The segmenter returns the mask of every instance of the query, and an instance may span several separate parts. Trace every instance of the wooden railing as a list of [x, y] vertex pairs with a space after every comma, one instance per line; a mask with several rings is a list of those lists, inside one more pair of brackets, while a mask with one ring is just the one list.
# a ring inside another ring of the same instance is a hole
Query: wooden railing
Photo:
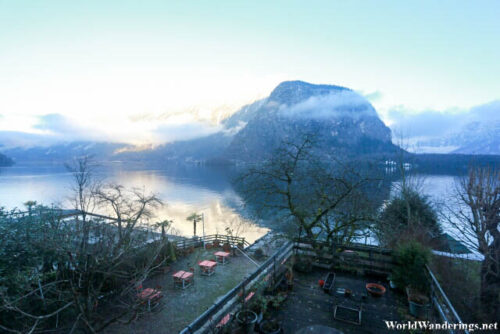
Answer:
[[[232, 309], [236, 307], [238, 296], [253, 285], [265, 275], [270, 276], [271, 274], [274, 281], [278, 272], [282, 269], [281, 265], [289, 259], [293, 253], [312, 257], [316, 259], [319, 265], [329, 263], [334, 267], [362, 269], [369, 272], [387, 275], [391, 273], [393, 268], [396, 264], [393, 259], [393, 251], [375, 246], [369, 246], [361, 244], [339, 245], [316, 242], [315, 249], [307, 240], [301, 239], [286, 244], [256, 270], [206, 311], [179, 333], [183, 334], [204, 333], [210, 331], [210, 324], [215, 324]], [[462, 324], [463, 322], [447, 297], [436, 278], [430, 269], [426, 267], [431, 288], [431, 294], [432, 306], [437, 313], [441, 321], [453, 324]], [[224, 240], [232, 240], [235, 245], [243, 238], [219, 235], [205, 236], [205, 241]], [[469, 334], [468, 330], [448, 330], [452, 334], [462, 333]]]
[[380, 247], [361, 244], [353, 244], [341, 245], [315, 241], [315, 249], [307, 239], [296, 239], [294, 247], [299, 254], [314, 257], [316, 265], [334, 268], [358, 270], [361, 269], [365, 271], [382, 275], [390, 275], [395, 264], [392, 251]]
[[[380, 274], [389, 275], [396, 264], [393, 258], [393, 251], [379, 247], [360, 244], [338, 245], [321, 242], [316, 242], [316, 250], [306, 239], [295, 240], [294, 248], [301, 254], [309, 255], [317, 259], [319, 263], [330, 263], [333, 267], [346, 269], [359, 269]], [[464, 324], [443, 290], [430, 268], [426, 266], [426, 270], [431, 290], [431, 296], [432, 306], [436, 312], [441, 321], [453, 324]], [[462, 333], [469, 334], [468, 330], [464, 329], [462, 330], [448, 330], [452, 334]]]

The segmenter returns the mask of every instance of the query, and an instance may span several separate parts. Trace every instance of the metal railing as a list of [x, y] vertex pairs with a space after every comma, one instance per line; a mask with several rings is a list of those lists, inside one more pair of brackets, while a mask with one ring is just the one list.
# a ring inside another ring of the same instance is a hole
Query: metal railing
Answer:
[[191, 334], [203, 328], [210, 329], [206, 327], [212, 323], [217, 324], [224, 314], [219, 314], [222, 309], [231, 303], [230, 302], [239, 297], [240, 293], [252, 287], [255, 282], [255, 279], [260, 275], [267, 273], [272, 269], [274, 274], [276, 270], [276, 264], [280, 265], [286, 261], [292, 254], [293, 246], [292, 242], [289, 242], [284, 245], [269, 258], [258, 268], [235, 287], [228, 292], [218, 301], [209, 308], [184, 329], [180, 331], [180, 334]]
[[[438, 314], [442, 321], [452, 324], [464, 324], [443, 290], [435, 276], [429, 267], [426, 264], [426, 269], [428, 274], [431, 288], [431, 301]], [[450, 328], [449, 332], [453, 334], [458, 333], [462, 333], [469, 334], [469, 331], [467, 329], [459, 330], [451, 330]]]
[[229, 244], [231, 247], [235, 247], [241, 245], [244, 247], [250, 244], [242, 237], [233, 236], [229, 235], [215, 234], [213, 235], [209, 235], [202, 237], [184, 238], [181, 240], [174, 241], [175, 246], [179, 249], [184, 249], [192, 247], [200, 247], [204, 244], [212, 244], [217, 241], [221, 246], [225, 243]]

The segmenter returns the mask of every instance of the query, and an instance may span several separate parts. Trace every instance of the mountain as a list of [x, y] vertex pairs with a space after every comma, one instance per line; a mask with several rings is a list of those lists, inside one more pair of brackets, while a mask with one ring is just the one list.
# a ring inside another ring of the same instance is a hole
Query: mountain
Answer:
[[463, 127], [461, 131], [448, 138], [449, 142], [456, 143], [459, 148], [455, 149], [452, 153], [471, 154], [491, 154], [500, 155], [500, 120], [493, 121], [478, 122], [472, 122]]
[[126, 144], [106, 143], [80, 141], [78, 142], [73, 142], [57, 144], [46, 147], [37, 146], [31, 147], [17, 147], [4, 150], [3, 153], [7, 155], [17, 162], [30, 163], [46, 162], [55, 163], [64, 163], [78, 156], [87, 155], [91, 155], [97, 160], [112, 160], [117, 157], [117, 153], [121, 150], [132, 147]]
[[288, 141], [294, 140], [297, 136], [313, 134], [320, 147], [323, 155], [361, 155], [394, 151], [394, 147], [391, 141], [391, 131], [379, 118], [375, 110], [367, 100], [348, 88], [330, 85], [315, 85], [300, 81], [290, 81], [282, 83], [275, 88], [268, 98], [263, 101], [259, 101], [237, 113], [227, 120], [226, 124], [237, 125], [243, 128], [236, 132], [224, 155], [231, 160], [255, 161], [269, 158], [273, 152], [283, 140]]
[[415, 144], [419, 152], [444, 153], [471, 154], [477, 155], [478, 154], [500, 155], [500, 120], [490, 120], [481, 121], [473, 121], [462, 126], [440, 137], [417, 141]]
[[150, 151], [124, 153], [125, 159], [204, 161], [212, 163], [229, 162], [246, 162], [266, 160], [282, 142], [293, 140], [302, 135], [314, 134], [314, 139], [318, 142], [321, 152], [326, 158], [330, 155], [360, 155], [393, 152], [395, 147], [391, 141], [391, 131], [379, 118], [375, 110], [367, 100], [352, 90], [344, 87], [329, 85], [317, 85], [299, 81], [288, 81], [280, 84], [271, 92], [270, 96], [244, 107], [222, 122], [222, 130], [212, 135], [192, 140], [175, 142], [162, 145]]
[[3, 167], [10, 166], [15, 162], [12, 159], [5, 155], [0, 153], [0, 167]]
[[430, 134], [421, 134], [414, 139], [409, 138], [418, 153], [448, 153], [482, 155], [500, 155], [500, 99], [489, 103], [473, 107], [469, 111], [460, 113], [450, 114], [429, 113], [422, 119], [421, 115], [416, 115], [405, 120], [406, 126], [413, 124], [417, 130], [422, 127], [438, 129], [437, 133]]
[[391, 131], [379, 118], [374, 108], [365, 98], [348, 88], [331, 85], [317, 85], [299, 81], [287, 81], [278, 85], [268, 97], [243, 107], [231, 116], [221, 122], [219, 132], [199, 138], [168, 143], [151, 148], [143, 149], [124, 144], [80, 142], [65, 143], [45, 147], [15, 148], [2, 151], [16, 160], [62, 162], [79, 155], [93, 155], [96, 159], [105, 160], [135, 161], [161, 164], [174, 161], [218, 163], [233, 163], [261, 161], [268, 159], [283, 141], [291, 141], [313, 133], [317, 148], [326, 160], [330, 156], [359, 156], [393, 152], [395, 148], [391, 141]]

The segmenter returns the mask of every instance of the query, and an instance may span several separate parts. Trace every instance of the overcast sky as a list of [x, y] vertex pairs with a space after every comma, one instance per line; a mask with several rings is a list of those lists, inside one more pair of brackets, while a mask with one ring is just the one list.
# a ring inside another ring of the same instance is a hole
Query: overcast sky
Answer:
[[68, 139], [84, 138], [142, 143], [163, 141], [216, 131], [218, 120], [243, 105], [265, 96], [281, 81], [298, 79], [310, 82], [343, 85], [354, 89], [369, 98], [388, 125], [416, 115], [423, 119], [431, 113], [442, 115], [461, 114], [473, 107], [500, 99], [500, 1], [222, 1], [48, 1], [0, 0], [0, 131], [40, 133]]

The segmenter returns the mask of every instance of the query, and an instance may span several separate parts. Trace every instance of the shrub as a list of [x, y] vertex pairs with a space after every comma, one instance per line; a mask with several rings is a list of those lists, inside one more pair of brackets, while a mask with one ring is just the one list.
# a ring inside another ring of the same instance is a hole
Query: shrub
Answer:
[[380, 223], [377, 227], [377, 231], [378, 237], [382, 244], [387, 246], [391, 246], [401, 239], [402, 235], [409, 235], [411, 239], [419, 238], [419, 240], [423, 240], [435, 238], [442, 233], [435, 209], [427, 196], [424, 196], [413, 190], [408, 189], [389, 201], [380, 214], [379, 219]]
[[425, 265], [429, 263], [431, 256], [430, 250], [418, 242], [410, 241], [399, 246], [396, 250], [395, 259], [397, 264], [393, 271], [392, 277], [394, 282], [401, 288], [408, 287], [419, 290], [422, 292], [428, 292], [428, 282], [425, 270]]

